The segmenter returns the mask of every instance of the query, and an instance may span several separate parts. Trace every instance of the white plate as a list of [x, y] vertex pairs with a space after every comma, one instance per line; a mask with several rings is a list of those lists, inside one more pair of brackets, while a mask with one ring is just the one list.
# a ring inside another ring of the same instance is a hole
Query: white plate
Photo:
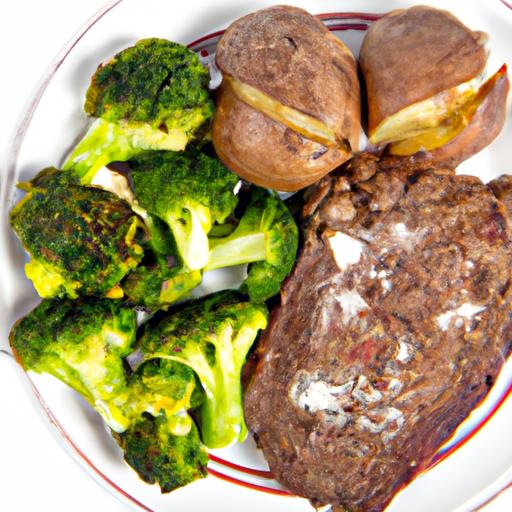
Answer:
[[[143, 37], [163, 37], [185, 43], [200, 40], [193, 48], [212, 52], [216, 36], [203, 37], [225, 28], [234, 18], [273, 3], [268, 1], [210, 2], [190, 0], [183, 4], [161, 0], [142, 2], [135, 0], [118, 0], [105, 7], [76, 37], [50, 67], [33, 97], [16, 132], [7, 174], [2, 186], [0, 235], [4, 249], [1, 264], [4, 269], [3, 289], [6, 307], [2, 312], [0, 343], [5, 343], [8, 331], [15, 319], [30, 310], [39, 300], [23, 273], [24, 254], [7, 225], [7, 211], [18, 197], [14, 187], [16, 181], [28, 179], [43, 167], [61, 163], [63, 156], [83, 131], [87, 123], [81, 107], [90, 76], [99, 62]], [[94, 412], [72, 391], [50, 377], [33, 375], [25, 383], [28, 391], [36, 396], [49, 425], [67, 450], [106, 488], [135, 510], [224, 511], [307, 511], [312, 509], [306, 500], [290, 496], [268, 477], [265, 461], [251, 442], [213, 453], [209, 477], [167, 495], [161, 495], [157, 487], [145, 485], [123, 461], [119, 450]], [[488, 398], [468, 419], [436, 457], [437, 464], [418, 478], [392, 502], [388, 510], [392, 512], [472, 511], [512, 482], [512, 445], [510, 438], [512, 364], [510, 360]], [[468, 26], [489, 32], [491, 55], [488, 69], [493, 72], [504, 62], [512, 64], [510, 36], [512, 29], [512, 14], [503, 3], [496, 0], [491, 2], [439, 2], [436, 6], [450, 9]], [[366, 27], [382, 8], [382, 1], [299, 1], [292, 3], [316, 13], [332, 13], [343, 9], [345, 14], [324, 16], [324, 21], [357, 53]], [[458, 171], [477, 175], [485, 181], [512, 169], [512, 154], [507, 144], [512, 138], [512, 117], [509, 109], [507, 123], [499, 138], [488, 148], [462, 165]], [[410, 2], [388, 1], [385, 10], [411, 5]]]

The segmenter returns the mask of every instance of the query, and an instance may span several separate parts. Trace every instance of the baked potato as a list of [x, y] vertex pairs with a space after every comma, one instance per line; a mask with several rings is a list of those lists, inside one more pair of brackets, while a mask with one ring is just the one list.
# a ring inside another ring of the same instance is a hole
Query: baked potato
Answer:
[[217, 93], [217, 106], [212, 129], [213, 144], [218, 155], [225, 165], [245, 179], [262, 186], [285, 191], [295, 191], [314, 182], [349, 158], [353, 151], [357, 150], [360, 131], [360, 96], [355, 59], [348, 48], [327, 30], [320, 20], [298, 7], [277, 6], [252, 13], [234, 22], [227, 30], [219, 42], [216, 55], [216, 62], [223, 75], [223, 82]]
[[392, 11], [373, 24], [366, 34], [360, 53], [360, 62], [367, 89], [368, 115], [368, 133], [371, 144], [383, 146], [389, 143], [388, 152], [397, 156], [428, 152], [428, 158], [459, 163], [490, 143], [501, 129], [504, 119], [508, 79], [503, 69], [483, 85], [487, 54], [485, 47], [486, 34], [472, 31], [449, 12], [425, 6], [417, 6], [404, 10]]

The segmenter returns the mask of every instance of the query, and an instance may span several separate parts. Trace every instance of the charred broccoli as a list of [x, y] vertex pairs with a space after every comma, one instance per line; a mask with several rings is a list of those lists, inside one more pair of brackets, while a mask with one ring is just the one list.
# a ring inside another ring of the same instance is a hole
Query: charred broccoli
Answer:
[[144, 359], [162, 358], [180, 362], [189, 366], [195, 371], [205, 392], [204, 401], [200, 408], [200, 428], [204, 444], [211, 448], [219, 448], [245, 439], [247, 432], [243, 416], [240, 374], [248, 352], [256, 337], [259, 330], [265, 328], [267, 323], [267, 312], [264, 306], [241, 301], [240, 297], [235, 292], [221, 292], [186, 306], [177, 312], [166, 317], [157, 324], [147, 328], [140, 342], [140, 349]]
[[241, 287], [241, 292], [248, 294], [252, 301], [259, 302], [266, 300], [279, 292], [281, 283], [291, 269], [295, 260], [298, 243], [298, 229], [294, 220], [283, 201], [275, 194], [259, 188], [253, 188], [248, 206], [237, 227], [229, 236], [221, 238], [210, 238], [209, 242], [210, 248], [209, 258], [206, 270], [246, 263], [250, 263], [247, 277]]
[[187, 296], [194, 288], [200, 284], [202, 276], [200, 271], [191, 271], [178, 267], [169, 268], [157, 264], [153, 266], [139, 266], [130, 273], [123, 282], [123, 289], [128, 300], [135, 305], [143, 305], [154, 311], [167, 306]]
[[207, 452], [201, 443], [196, 425], [192, 424], [189, 432], [185, 435], [173, 435], [169, 430], [168, 418], [164, 415], [154, 416], [144, 413], [140, 418], [131, 424], [127, 431], [113, 435], [123, 451], [125, 460], [138, 474], [144, 481], [151, 484], [157, 483], [164, 494], [207, 475], [206, 468], [208, 460]]
[[127, 385], [122, 359], [133, 350], [137, 325], [134, 311], [118, 301], [86, 298], [73, 301], [56, 299], [43, 301], [30, 313], [15, 324], [10, 335], [10, 343], [16, 356], [26, 370], [53, 375], [80, 393], [95, 410], [100, 413], [107, 424], [116, 431], [123, 431], [131, 422], [117, 402], [120, 395], [126, 393]]
[[215, 222], [222, 223], [234, 209], [237, 203], [237, 198], [233, 191], [239, 180], [237, 176], [224, 167], [220, 161], [199, 151], [188, 151], [183, 153], [167, 152], [154, 152], [143, 155], [130, 161], [132, 181], [136, 198], [141, 207], [151, 214], [165, 221], [170, 228], [174, 237], [179, 255], [185, 267], [193, 271], [201, 269], [207, 264], [209, 247], [207, 235]]
[[115, 160], [126, 161], [142, 151], [155, 149], [178, 151], [184, 150], [189, 141], [205, 132], [213, 115], [214, 107], [208, 91], [209, 73], [194, 52], [182, 45], [162, 39], [152, 38], [142, 40], [115, 55], [110, 61], [99, 66], [92, 78], [86, 97], [84, 108], [87, 114], [97, 119], [66, 161], [63, 168], [67, 170], [72, 168], [84, 183], [90, 183], [97, 170]]
[[124, 276], [142, 260], [143, 250], [137, 241], [138, 229], [143, 227], [142, 222], [125, 201], [104, 190], [82, 187], [68, 174], [50, 167], [40, 172], [32, 181], [17, 185], [28, 193], [10, 213], [10, 223], [32, 260], [24, 266], [27, 276], [32, 281], [40, 296], [46, 298], [67, 296], [73, 298], [83, 295], [105, 295], [112, 298], [119, 298], [124, 294], [118, 284]]

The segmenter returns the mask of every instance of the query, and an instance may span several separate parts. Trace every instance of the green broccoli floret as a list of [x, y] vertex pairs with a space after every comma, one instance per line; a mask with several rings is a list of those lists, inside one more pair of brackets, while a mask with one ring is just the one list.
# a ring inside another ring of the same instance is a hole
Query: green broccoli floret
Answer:
[[124, 453], [125, 460], [138, 474], [144, 481], [151, 484], [158, 483], [164, 494], [207, 475], [206, 468], [208, 460], [208, 455], [200, 440], [197, 428], [193, 423], [188, 434], [176, 436], [169, 431], [168, 418], [164, 415], [155, 416], [145, 413], [132, 424], [125, 433], [113, 434]]
[[139, 347], [144, 359], [162, 358], [177, 361], [190, 366], [196, 373], [205, 392], [204, 402], [199, 410], [202, 440], [209, 448], [219, 448], [245, 439], [247, 432], [243, 416], [240, 374], [248, 352], [256, 337], [259, 330], [265, 328], [267, 323], [267, 312], [264, 306], [241, 301], [240, 296], [233, 292], [220, 292], [187, 306], [177, 312], [166, 317], [156, 325], [148, 326]]
[[100, 413], [107, 424], [116, 431], [123, 431], [130, 423], [126, 415], [116, 403], [120, 394], [126, 393], [127, 385], [122, 358], [132, 352], [136, 333], [136, 316], [133, 310], [119, 301], [87, 298], [74, 301], [57, 299], [44, 301], [25, 317], [17, 322], [11, 330], [10, 343], [16, 356], [26, 370], [53, 375], [80, 393], [95, 410]]
[[32, 280], [39, 295], [44, 298], [65, 297], [75, 298], [79, 295], [105, 295], [111, 298], [119, 298], [123, 293], [118, 284], [124, 276], [142, 260], [143, 249], [137, 242], [138, 229], [143, 227], [142, 222], [125, 201], [105, 190], [79, 186], [68, 174], [49, 167], [40, 173], [31, 181], [17, 185], [28, 193], [12, 210], [10, 216], [10, 223], [32, 260], [25, 265], [26, 276]]
[[158, 483], [163, 492], [169, 492], [194, 480], [206, 476], [207, 453], [200, 441], [197, 429], [187, 410], [202, 404], [203, 394], [196, 385], [196, 376], [190, 367], [175, 361], [160, 359], [154, 359], [143, 364], [130, 378], [127, 393], [118, 397], [118, 401], [130, 423], [127, 429], [121, 433], [113, 433], [114, 437], [124, 452], [124, 458], [143, 480], [149, 483]]
[[275, 194], [259, 188], [254, 188], [248, 206], [237, 227], [229, 236], [222, 238], [210, 238], [209, 242], [210, 248], [209, 260], [205, 270], [209, 270], [244, 263], [251, 263], [248, 270], [248, 275], [242, 285], [240, 290], [248, 295], [254, 302], [261, 302], [266, 300], [279, 292], [281, 283], [290, 271], [295, 261], [298, 244], [298, 227], [283, 201]]
[[237, 198], [233, 191], [240, 178], [232, 173], [217, 159], [197, 151], [190, 151], [185, 153], [163, 152], [148, 153], [130, 161], [132, 181], [136, 198], [142, 208], [166, 222], [172, 231], [179, 255], [188, 269], [199, 270], [208, 263], [208, 234], [214, 222], [222, 223], [233, 211], [237, 203]]
[[85, 185], [90, 182], [98, 169], [113, 161], [126, 161], [142, 151], [159, 149], [177, 151], [184, 150], [189, 141], [202, 135], [208, 128], [214, 109], [208, 90], [209, 72], [200, 62], [196, 54], [183, 45], [162, 39], [153, 38], [143, 40], [117, 54], [108, 62], [99, 66], [92, 78], [86, 97], [84, 108], [87, 114], [97, 119], [63, 165], [65, 170], [73, 169]]
[[194, 288], [200, 284], [202, 277], [201, 271], [189, 271], [179, 267], [175, 267], [170, 269], [159, 265], [153, 266], [139, 266], [130, 273], [123, 282], [122, 286], [126, 296], [131, 303], [135, 305], [143, 305], [154, 311], [167, 306], [187, 296]]
[[188, 410], [202, 404], [203, 394], [197, 385], [194, 371], [188, 366], [175, 361], [160, 359], [146, 362], [128, 378], [123, 361], [133, 350], [137, 328], [135, 311], [118, 301], [87, 298], [74, 301], [54, 299], [44, 301], [25, 317], [14, 325], [10, 335], [10, 341], [14, 354], [26, 370], [51, 374], [77, 391], [102, 416], [125, 453], [125, 458], [144, 480], [150, 483], [158, 482], [163, 492], [168, 492], [205, 475], [207, 455]]

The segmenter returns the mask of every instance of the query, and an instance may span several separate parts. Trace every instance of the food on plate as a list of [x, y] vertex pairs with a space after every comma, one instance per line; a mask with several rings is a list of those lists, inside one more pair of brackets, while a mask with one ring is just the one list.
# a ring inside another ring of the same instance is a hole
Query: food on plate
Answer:
[[240, 373], [248, 352], [260, 330], [265, 329], [267, 322], [267, 311], [265, 306], [243, 301], [239, 295], [233, 292], [220, 292], [193, 303], [166, 317], [146, 331], [140, 342], [139, 348], [144, 360], [160, 358], [179, 362], [189, 366], [194, 370], [205, 392], [203, 401], [199, 411], [199, 421], [202, 441], [208, 448], [220, 448], [245, 440], [247, 434], [242, 407], [242, 393], [240, 379]]
[[53, 168], [46, 168], [29, 182], [17, 186], [28, 193], [12, 210], [10, 216], [11, 225], [31, 259], [25, 266], [25, 272], [42, 298], [65, 297], [75, 298], [81, 295], [102, 295], [114, 298], [122, 297], [123, 292], [119, 284], [123, 277], [141, 261], [143, 250], [140, 244], [144, 227], [142, 222], [126, 202], [108, 191], [80, 186], [72, 175]]
[[130, 422], [116, 401], [117, 397], [126, 390], [126, 379], [122, 358], [132, 353], [137, 329], [136, 316], [134, 310], [121, 302], [104, 299], [85, 298], [74, 301], [70, 300], [44, 300], [33, 310], [13, 326], [10, 336], [10, 344], [17, 359], [26, 370], [53, 375], [77, 391], [103, 418], [109, 427], [117, 431], [122, 431]]
[[245, 395], [245, 413], [248, 426], [254, 433], [275, 477], [291, 491], [310, 499], [314, 505], [330, 504], [356, 511], [382, 511], [395, 494], [427, 466], [438, 449], [489, 391], [512, 348], [510, 268], [512, 227], [505, 205], [477, 177], [457, 175], [445, 168], [416, 167], [413, 159], [394, 158], [381, 161], [369, 154], [352, 159], [342, 170], [324, 177], [308, 194], [304, 223], [304, 245], [295, 267], [282, 290], [281, 305], [276, 308], [257, 348], [258, 363]]
[[[453, 167], [490, 143], [503, 127], [509, 83], [505, 65], [486, 81], [483, 77], [487, 58], [483, 34], [469, 30], [448, 12], [422, 6], [390, 12], [370, 27], [361, 50], [361, 66], [367, 84], [370, 142], [386, 150], [384, 158], [357, 153], [360, 131], [360, 91], [354, 55], [317, 18], [297, 7], [275, 6], [242, 17], [229, 27], [219, 41], [215, 60], [223, 76], [214, 107], [208, 88], [210, 74], [194, 52], [177, 43], [155, 38], [142, 40], [99, 66], [86, 93], [85, 112], [96, 120], [59, 170], [49, 167], [19, 187], [28, 194], [10, 211], [11, 224], [31, 258], [25, 272], [44, 301], [11, 328], [10, 343], [15, 357], [26, 370], [50, 374], [74, 389], [101, 415], [129, 464], [144, 481], [168, 492], [207, 475], [208, 451], [244, 441], [251, 428], [276, 478], [291, 491], [308, 498], [314, 506], [328, 504], [355, 512], [382, 511], [400, 489], [426, 468], [441, 445], [488, 392], [511, 349], [512, 316], [509, 263], [511, 256], [512, 177], [502, 176], [486, 186], [476, 177], [454, 175]], [[245, 264], [248, 270], [233, 290], [223, 290], [201, 298], [203, 273]], [[244, 400], [240, 374], [259, 332], [263, 337], [244, 373], [249, 380]], [[299, 243], [296, 211], [302, 207], [303, 246], [293, 271]], [[294, 191], [314, 185], [285, 203], [275, 190]], [[267, 308], [281, 289], [281, 300], [269, 319]]]
[[[206, 475], [207, 456], [205, 447], [222, 447], [245, 439], [247, 432], [243, 417], [240, 372], [248, 351], [260, 330], [266, 327], [267, 311], [264, 305], [254, 305], [235, 292], [221, 292], [192, 303], [147, 323], [142, 337], [137, 340], [137, 326], [135, 310], [126, 302], [91, 298], [72, 300], [46, 300], [13, 326], [10, 336], [10, 344], [17, 359], [26, 370], [53, 375], [77, 391], [102, 416], [124, 453], [125, 460], [147, 483], [158, 483], [163, 493], [167, 492]], [[141, 361], [140, 365], [129, 371], [127, 361]], [[194, 409], [199, 418], [199, 431], [190, 413]]]
[[505, 67], [498, 71], [488, 82], [483, 84], [488, 53], [484, 46], [487, 37], [480, 32], [473, 32], [449, 12], [425, 6], [416, 6], [411, 8], [392, 11], [373, 24], [364, 38], [360, 54], [360, 63], [366, 84], [368, 107], [368, 130], [370, 142], [375, 145], [389, 145], [388, 152], [397, 155], [408, 155], [420, 152], [423, 157], [453, 166], [482, 149], [497, 136], [504, 123], [507, 93], [509, 86]]
[[202, 273], [198, 270], [192, 271], [177, 264], [177, 258], [170, 255], [166, 263], [155, 261], [145, 265], [140, 265], [131, 272], [121, 284], [126, 297], [131, 304], [145, 307], [151, 311], [162, 309], [188, 296], [193, 289], [200, 285], [202, 278]]
[[164, 494], [193, 481], [206, 476], [207, 452], [201, 441], [197, 427], [187, 411], [199, 406], [204, 398], [193, 372], [188, 366], [174, 361], [156, 359], [143, 364], [129, 379], [127, 392], [119, 397], [130, 419], [128, 427], [121, 432], [112, 431], [113, 436], [123, 451], [125, 460], [145, 482], [152, 484], [157, 483]]
[[[455, 168], [458, 164], [484, 149], [496, 138], [501, 131], [505, 122], [507, 97], [510, 85], [505, 65], [480, 87], [474, 99], [461, 107], [457, 114], [450, 117], [440, 125], [431, 129], [427, 129], [416, 137], [392, 143], [389, 147], [389, 152], [396, 155], [406, 155], [415, 154], [417, 159], [422, 159]], [[429, 141], [438, 141], [441, 145], [428, 151], [423, 150], [429, 146]]]
[[242, 283], [240, 290], [248, 295], [253, 302], [262, 302], [279, 293], [281, 283], [290, 271], [295, 261], [298, 243], [298, 228], [292, 216], [284, 203], [276, 194], [260, 188], [252, 188], [249, 202], [236, 228], [228, 236], [210, 238], [210, 249], [207, 270], [231, 266], [246, 263], [250, 263], [247, 276]]
[[246, 180], [261, 186], [284, 191], [295, 191], [314, 182], [349, 158], [353, 151], [357, 151], [360, 131], [360, 94], [355, 60], [349, 49], [326, 28], [321, 21], [302, 9], [288, 6], [276, 6], [254, 12], [235, 21], [225, 32], [217, 45], [216, 62], [224, 77], [217, 98], [212, 133], [213, 143], [218, 156], [230, 169]]
[[123, 451], [125, 460], [138, 474], [141, 479], [150, 484], [158, 484], [163, 494], [188, 484], [196, 480], [207, 476], [206, 466], [208, 461], [207, 451], [201, 443], [196, 426], [193, 424], [188, 434], [182, 435], [173, 435], [169, 433], [168, 428], [167, 418], [162, 415], [155, 418], [149, 414], [143, 414], [138, 421], [133, 423], [128, 430], [120, 434], [113, 434]]
[[175, 241], [179, 255], [188, 269], [199, 270], [207, 266], [209, 249], [208, 234], [214, 223], [223, 223], [234, 209], [238, 201], [234, 191], [239, 179], [218, 160], [203, 153], [194, 151], [180, 152], [163, 151], [148, 153], [130, 161], [131, 173], [134, 193], [139, 205], [148, 212], [162, 220], [169, 226]]
[[96, 119], [83, 138], [73, 150], [63, 166], [64, 170], [73, 169], [84, 183], [89, 183], [100, 168], [113, 161], [125, 161], [146, 150], [184, 150], [189, 142], [203, 135], [209, 128], [214, 106], [208, 92], [209, 72], [200, 62], [198, 56], [183, 45], [162, 39], [153, 38], [142, 40], [115, 55], [112, 59], [100, 65], [93, 76], [88, 90], [84, 107], [86, 114]]

